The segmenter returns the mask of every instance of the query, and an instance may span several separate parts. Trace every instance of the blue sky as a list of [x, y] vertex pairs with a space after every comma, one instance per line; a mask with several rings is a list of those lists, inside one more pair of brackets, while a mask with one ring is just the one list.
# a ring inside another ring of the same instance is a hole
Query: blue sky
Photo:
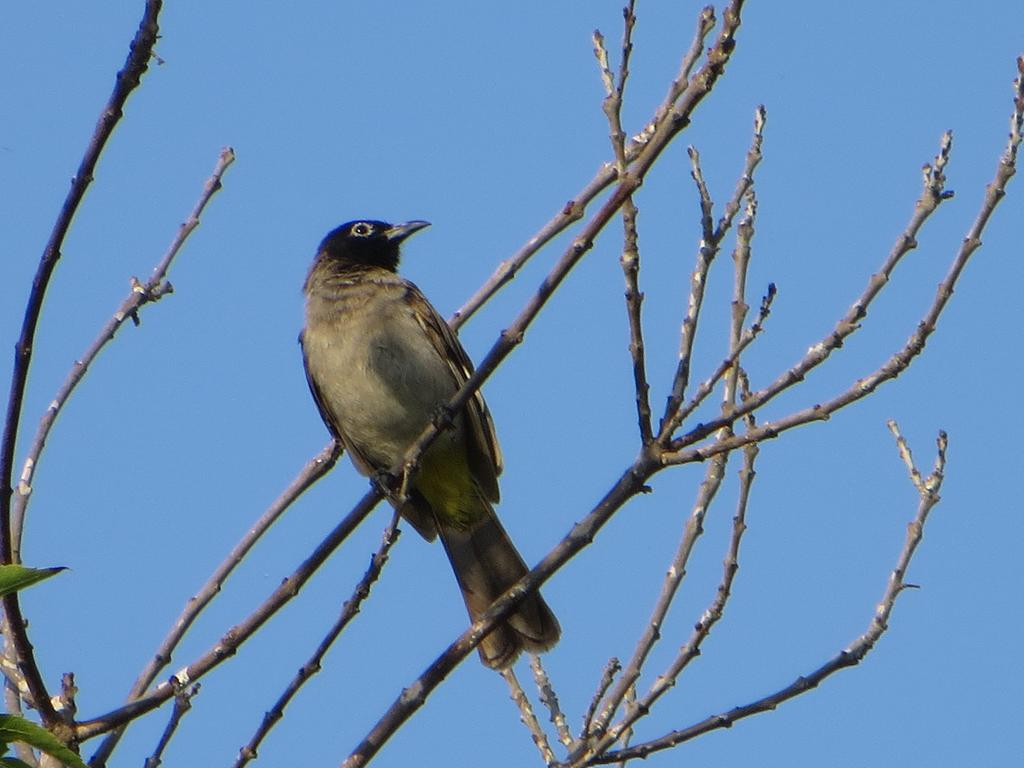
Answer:
[[[65, 245], [39, 328], [19, 451], [68, 370], [127, 292], [129, 276], [146, 277], [192, 205], [224, 144], [239, 157], [169, 277], [176, 290], [109, 346], [59, 420], [37, 475], [24, 554], [30, 565], [67, 565], [72, 570], [24, 597], [46, 681], [74, 670], [83, 717], [115, 708], [183, 604], [240, 535], [328, 438], [304, 384], [298, 347], [302, 281], [317, 242], [334, 225], [358, 216], [434, 222], [407, 245], [403, 271], [448, 315], [583, 185], [610, 153], [590, 35], [599, 27], [613, 46], [621, 34], [620, 2], [565, 2], [550, 4], [301, 3], [168, 4], [161, 18], [160, 57], [130, 101]], [[922, 359], [868, 401], [763, 446], [733, 602], [699, 658], [636, 735], [643, 740], [762, 696], [819, 666], [866, 629], [918, 501], [884, 423], [897, 418], [925, 469], [940, 427], [951, 435], [947, 481], [908, 580], [923, 587], [900, 597], [889, 632], [861, 667], [840, 673], [808, 696], [657, 757], [650, 764], [759, 765], [1006, 765], [1020, 759], [1021, 595], [1020, 434], [1018, 317], [1024, 189], [1014, 181]], [[955, 131], [948, 186], [957, 193], [935, 216], [856, 337], [803, 386], [766, 407], [762, 421], [826, 399], [876, 367], [913, 332], [974, 215], [1005, 143], [1015, 56], [1024, 52], [1024, 5], [1008, 2], [749, 3], [727, 74], [638, 194], [652, 403], [665, 402], [699, 229], [685, 145], [697, 146], [716, 202], [731, 193], [760, 103], [768, 112], [750, 286], [753, 305], [770, 280], [780, 289], [766, 330], [745, 361], [756, 387], [771, 380], [828, 331], [876, 270], [911, 214], [923, 164], [934, 156], [943, 130]], [[637, 452], [617, 228], [610, 228], [484, 389], [506, 454], [501, 516], [528, 561], [536, 562], [600, 497]], [[8, 353], [0, 356], [0, 381], [9, 381], [12, 348], [37, 259], [141, 14], [141, 3], [12, 5], [1, 30], [0, 326]], [[462, 606], [441, 550], [405, 532], [371, 601], [261, 750], [260, 765], [337, 765], [398, 693], [466, 625]], [[543, 590], [563, 624], [564, 641], [545, 658], [572, 726], [577, 727], [608, 656], [628, 657], [650, 609], [704, 469], [665, 471]], [[376, 545], [388, 513], [381, 507], [273, 623], [207, 679], [164, 764], [229, 765], [266, 709], [333, 620]], [[539, 760], [501, 679], [470, 658], [378, 756], [376, 765], [521, 765]], [[177, 652], [173, 669], [197, 656], [271, 591], [367, 487], [345, 460], [292, 508], [232, 579]], [[639, 3], [626, 130], [636, 132], [661, 99], [692, 36], [698, 3]], [[733, 462], [651, 666], [666, 665], [713, 594], [728, 536], [738, 464]], [[539, 256], [460, 333], [478, 360], [535, 289], [566, 238]], [[723, 355], [732, 269], [725, 253], [712, 278], [696, 374], [702, 379]], [[139, 765], [167, 720], [162, 710], [131, 730], [111, 765]]]

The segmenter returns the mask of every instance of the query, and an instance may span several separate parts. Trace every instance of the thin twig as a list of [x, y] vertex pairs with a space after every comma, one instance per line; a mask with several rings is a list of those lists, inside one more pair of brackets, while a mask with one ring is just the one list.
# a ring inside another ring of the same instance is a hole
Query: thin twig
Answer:
[[[646, 444], [652, 440], [651, 413], [645, 359], [645, 348], [642, 329], [642, 307], [643, 295], [639, 288], [639, 266], [640, 262], [636, 221], [638, 212], [631, 194], [622, 204], [623, 247], [620, 259], [626, 285], [625, 294], [630, 336], [630, 351], [634, 379], [635, 399], [641, 443]], [[603, 37], [596, 30], [593, 37], [596, 54], [606, 92], [603, 107], [609, 126], [609, 133], [618, 179], [624, 179], [629, 172], [626, 151], [626, 136], [622, 128], [621, 115], [625, 87], [629, 73], [628, 65], [632, 49], [632, 31], [635, 24], [634, 4], [632, 0], [624, 9], [624, 27], [620, 67], [617, 83], [611, 68]]]
[[[627, 691], [624, 702], [628, 710], [634, 709], [636, 704], [636, 687], [634, 683]], [[626, 748], [633, 736], [633, 730], [631, 726], [628, 726], [620, 732], [620, 743]], [[620, 768], [625, 768], [627, 760], [620, 761]]]
[[[734, 450], [747, 444], [777, 437], [781, 432], [815, 421], [828, 419], [832, 413], [869, 395], [882, 384], [899, 376], [923, 350], [953, 294], [954, 287], [972, 255], [981, 246], [981, 236], [993, 212], [1005, 195], [1006, 185], [1016, 172], [1016, 157], [1022, 138], [1021, 126], [1024, 121], [1024, 74], [1015, 79], [1015, 99], [1009, 140], [999, 162], [994, 179], [987, 187], [980, 209], [959, 248], [943, 281], [939, 284], [935, 298], [907, 342], [880, 367], [832, 399], [762, 425], [755, 430], [704, 446], [689, 447], [730, 421], [752, 412], [786, 389], [803, 379], [807, 372], [819, 365], [859, 327], [858, 321], [866, 315], [867, 306], [888, 280], [888, 276], [897, 263], [914, 245], [913, 235], [948, 193], [944, 192], [944, 167], [948, 159], [951, 137], [948, 132], [944, 135], [940, 151], [935, 163], [924, 168], [925, 191], [919, 201], [910, 225], [898, 239], [881, 272], [872, 276], [865, 291], [829, 335], [809, 349], [804, 357], [767, 387], [754, 393], [730, 415], [697, 426], [672, 444], [676, 450], [661, 455], [665, 464], [678, 464], [704, 460], [720, 452]], [[1018, 67], [1024, 72], [1024, 56], [1018, 62]]]
[[520, 720], [528, 729], [545, 765], [550, 766], [554, 765], [557, 761], [548, 739], [535, 714], [528, 698], [517, 678], [513, 669], [509, 667], [500, 672], [510, 689], [510, 696], [520, 712]]
[[576, 747], [576, 743], [569, 728], [565, 715], [561, 708], [558, 697], [541, 660], [540, 656], [533, 654], [530, 658], [530, 664], [539, 693], [541, 702], [549, 711], [550, 720], [555, 727], [559, 740], [570, 751]]
[[945, 433], [940, 432], [934, 471], [924, 483], [916, 516], [909, 524], [904, 545], [889, 579], [882, 599], [876, 608], [866, 631], [845, 649], [830, 660], [808, 674], [799, 677], [788, 686], [748, 704], [709, 717], [687, 728], [673, 731], [661, 737], [627, 748], [595, 756], [585, 764], [594, 765], [646, 757], [655, 752], [667, 749], [711, 731], [730, 727], [736, 722], [747, 717], [777, 708], [781, 704], [815, 688], [824, 680], [840, 670], [859, 664], [872, 649], [887, 629], [896, 599], [909, 586], [903, 579], [923, 535], [923, 529], [930, 512], [940, 500], [939, 494], [944, 474], [947, 442]]
[[[811, 346], [799, 361], [762, 390], [755, 392], [730, 416], [726, 416], [698, 425], [682, 436], [671, 441], [672, 449], [682, 455], [689, 455], [685, 448], [719, 430], [726, 423], [758, 409], [781, 392], [804, 380], [807, 374], [819, 366], [854, 333], [858, 330], [870, 304], [886, 286], [893, 271], [906, 254], [916, 247], [916, 235], [942, 202], [952, 195], [945, 190], [945, 166], [949, 159], [952, 136], [948, 131], [943, 135], [936, 161], [924, 167], [924, 188], [906, 227], [900, 234], [880, 270], [872, 275], [865, 288], [836, 326], [817, 343]], [[980, 245], [980, 241], [963, 256], [957, 256], [951, 276], [950, 290], [971, 253]], [[931, 331], [932, 327], [921, 337], [921, 349]], [[937, 318], [942, 309], [936, 301], [932, 310], [938, 308]], [[960, 250], [963, 254], [970, 243], [966, 241]], [[668, 454], [666, 460], [676, 461]]]
[[65, 721], [68, 725], [73, 725], [75, 717], [77, 713], [77, 703], [76, 699], [78, 692], [78, 688], [75, 682], [75, 678], [74, 673], [67, 672], [62, 674], [61, 685], [61, 692], [57, 698], [57, 702], [55, 706], [59, 714]]
[[390, 550], [400, 535], [398, 527], [400, 516], [396, 511], [389, 525], [385, 528], [380, 545], [371, 558], [370, 564], [353, 591], [352, 595], [343, 605], [339, 616], [310, 657], [301, 667], [269, 711], [264, 716], [258, 728], [248, 743], [240, 749], [234, 768], [241, 768], [257, 757], [258, 748], [270, 731], [283, 716], [285, 708], [302, 686], [321, 669], [323, 660], [327, 652], [345, 628], [358, 613], [388, 559]]
[[703, 533], [703, 520], [721, 485], [727, 460], [723, 454], [708, 464], [691, 512], [687, 518], [681, 538], [670, 564], [666, 571], [656, 603], [636, 644], [633, 654], [617, 682], [606, 697], [591, 730], [594, 735], [603, 736], [630, 689], [636, 684], [645, 663], [654, 646], [661, 639], [661, 628], [686, 573], [686, 567], [696, 541]]
[[167, 746], [174, 735], [182, 718], [191, 708], [191, 701], [199, 692], [201, 688], [200, 684], [196, 683], [187, 690], [183, 688], [176, 693], [170, 718], [164, 730], [152, 755], [144, 761], [144, 768], [158, 768], [162, 763], [162, 757]]
[[741, 354], [757, 337], [764, 328], [764, 324], [770, 314], [772, 304], [777, 293], [775, 283], [769, 283], [766, 293], [762, 297], [758, 318], [753, 324], [744, 331], [736, 348], [732, 354], [721, 361], [715, 371], [697, 387], [689, 401], [678, 409], [680, 423], [696, 410], [711, 393], [724, 376], [736, 365]]
[[[625, 702], [628, 692], [635, 687], [647, 658], [660, 637], [660, 630], [686, 573], [687, 564], [697, 540], [703, 534], [703, 521], [721, 485], [728, 460], [728, 453], [716, 455], [709, 463], [695, 503], [685, 525], [682, 538], [664, 579], [659, 597], [631, 658], [618, 682], [607, 697], [600, 715], [595, 722], [594, 729], [597, 734], [603, 734], [620, 706]], [[735, 275], [728, 357], [734, 361], [724, 379], [722, 410], [726, 413], [731, 412], [735, 404], [739, 367], [738, 359], [747, 307], [745, 300], [746, 282], [756, 206], [752, 192], [752, 187], [748, 187], [747, 211], [739, 227], [739, 235], [734, 253]], [[624, 736], [636, 718], [627, 717], [608, 746]], [[720, 430], [718, 439], [727, 439], [733, 432], [729, 425]]]
[[13, 502], [12, 519], [12, 541], [14, 561], [20, 563], [20, 546], [25, 514], [33, 484], [34, 473], [38, 470], [40, 457], [51, 430], [61, 410], [104, 346], [112, 340], [127, 318], [131, 318], [135, 324], [139, 323], [138, 312], [146, 303], [155, 302], [174, 290], [165, 279], [170, 266], [191, 233], [199, 226], [202, 213], [212, 197], [222, 186], [222, 175], [235, 159], [234, 151], [229, 147], [222, 150], [212, 174], [204, 184], [203, 190], [186, 220], [181, 224], [169, 247], [154, 269], [149, 279], [143, 284], [133, 277], [131, 291], [85, 352], [75, 363], [42, 417], [24, 463]]
[[659, 430], [659, 441], [664, 442], [666, 434], [671, 434], [676, 427], [675, 421], [682, 421], [676, 414], [684, 397], [689, 380], [693, 349], [709, 271], [712, 263], [720, 248], [714, 238], [712, 215], [713, 203], [702, 172], [699, 152], [692, 146], [687, 149], [691, 162], [691, 175], [697, 187], [701, 211], [702, 233], [696, 256], [696, 263], [691, 273], [686, 312], [681, 325], [679, 355], [675, 377]]
[[925, 491], [924, 481], [920, 473], [913, 462], [912, 453], [895, 420], [889, 420], [886, 425], [896, 439], [898, 452], [908, 469], [911, 481], [920, 493]]
[[[250, 528], [197, 592], [190, 598], [146, 666], [138, 676], [127, 697], [127, 702], [135, 701], [145, 693], [163, 668], [170, 664], [174, 650], [198, 616], [219, 593], [230, 574], [262, 536], [294, 501], [333, 467], [341, 454], [341, 445], [332, 440], [323, 450], [309, 461], [290, 484]], [[108, 734], [89, 762], [95, 768], [105, 765], [123, 733], [123, 728], [118, 728]]]
[[[12, 480], [15, 448], [36, 329], [46, 291], [67, 233], [93, 175], [98, 160], [119, 119], [129, 95], [139, 84], [145, 72], [158, 35], [157, 20], [162, 0], [147, 0], [143, 16], [131, 45], [125, 65], [118, 74], [113, 91], [102, 112], [41, 257], [29, 295], [20, 336], [16, 345], [9, 396], [0, 448], [0, 563], [13, 563], [13, 546], [11, 523]], [[34, 704], [46, 727], [58, 725], [58, 719], [36, 662], [16, 592], [3, 597], [7, 633], [4, 640], [15, 648], [20, 673], [24, 676]]]
[[741, 174], [737, 182], [733, 195], [727, 203], [716, 227], [713, 223], [713, 203], [701, 169], [699, 152], [691, 146], [688, 150], [691, 161], [691, 174], [697, 187], [701, 211], [702, 235], [697, 254], [697, 262], [692, 274], [687, 310], [682, 323], [680, 336], [679, 359], [676, 372], [659, 430], [658, 440], [663, 445], [667, 443], [688, 414], [683, 412], [682, 406], [689, 383], [693, 351], [708, 272], [734, 219], [740, 208], [742, 199], [752, 187], [754, 173], [762, 159], [763, 134], [766, 122], [766, 108], [762, 105], [755, 111], [753, 135]]
[[[634, 706], [627, 708], [623, 719], [599, 739], [590, 745], [587, 752], [575, 757], [573, 765], [591, 765], [593, 756], [602, 754], [622, 738], [638, 719], [650, 711], [659, 698], [671, 689], [686, 666], [701, 653], [701, 646], [723, 614], [731, 594], [732, 585], [739, 568], [739, 554], [742, 538], [747, 528], [745, 523], [750, 491], [756, 474], [754, 467], [759, 450], [757, 443], [744, 447], [744, 462], [740, 472], [740, 486], [728, 549], [723, 562], [723, 573], [713, 600], [695, 624], [691, 635], [679, 650], [670, 666], [656, 678], [647, 694]], [[748, 429], [753, 428], [755, 419], [748, 415], [745, 420]]]
[[580, 734], [579, 741], [589, 739], [593, 732], [593, 723], [601, 702], [614, 681], [617, 675], [621, 670], [621, 664], [618, 658], [612, 657], [605, 666], [600, 680], [586, 712]]
[[[456, 330], [502, 287], [514, 278], [518, 271], [534, 255], [571, 224], [583, 218], [587, 206], [618, 178], [614, 162], [605, 162], [595, 176], [513, 255], [501, 263], [484, 284], [451, 316], [450, 325]], [[703, 50], [705, 39], [715, 26], [714, 8], [707, 6], [700, 14], [694, 39], [681, 65], [678, 75], [665, 99], [656, 111], [655, 118], [626, 147], [627, 160], [631, 162], [639, 156], [654, 130], [672, 110], [674, 105], [690, 87], [689, 74]]]
[[690, 85], [690, 77], [693, 69], [699, 60], [704, 49], [706, 38], [713, 30], [717, 22], [714, 8], [711, 4], [702, 8], [698, 16], [696, 28], [689, 47], [683, 57], [676, 77], [670, 85], [667, 93], [656, 113], [654, 118], [634, 141], [646, 140], [646, 136], [654, 130], [661, 122], [674, 104]]
[[767, 117], [765, 105], [759, 105], [755, 111], [754, 122], [754, 131], [751, 145], [746, 156], [743, 172], [738, 180], [732, 196], [727, 203], [722, 216], [717, 223], [714, 237], [719, 242], [723, 239], [730, 229], [735, 217], [742, 208], [744, 199], [749, 195], [754, 183], [753, 174], [763, 158], [762, 148], [763, 144], [763, 136]]

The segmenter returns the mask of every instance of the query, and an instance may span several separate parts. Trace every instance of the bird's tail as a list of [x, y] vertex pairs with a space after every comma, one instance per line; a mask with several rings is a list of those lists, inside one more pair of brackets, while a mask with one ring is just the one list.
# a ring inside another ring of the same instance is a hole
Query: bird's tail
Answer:
[[[486, 513], [468, 529], [437, 522], [441, 538], [461, 589], [471, 619], [475, 622], [491, 603], [528, 572], [528, 568], [488, 503]], [[525, 597], [509, 615], [480, 643], [478, 650], [483, 661], [489, 668], [504, 669], [511, 665], [522, 651], [539, 652], [551, 648], [560, 637], [559, 622], [539, 593], [535, 592]]]

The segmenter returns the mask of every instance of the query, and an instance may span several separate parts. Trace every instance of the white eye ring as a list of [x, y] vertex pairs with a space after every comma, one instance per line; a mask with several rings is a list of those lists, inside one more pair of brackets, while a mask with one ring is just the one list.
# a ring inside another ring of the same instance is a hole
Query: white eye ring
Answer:
[[360, 237], [367, 237], [373, 234], [374, 229], [373, 226], [365, 222], [359, 222], [352, 227], [351, 234]]

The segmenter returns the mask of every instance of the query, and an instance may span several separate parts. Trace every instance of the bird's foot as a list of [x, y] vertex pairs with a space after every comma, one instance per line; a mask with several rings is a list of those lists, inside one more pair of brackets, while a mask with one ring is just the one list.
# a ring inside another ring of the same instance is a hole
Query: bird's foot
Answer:
[[371, 480], [372, 484], [384, 495], [390, 497], [394, 497], [397, 492], [399, 492], [402, 484], [402, 477], [398, 476], [387, 470], [379, 470], [372, 475]]

